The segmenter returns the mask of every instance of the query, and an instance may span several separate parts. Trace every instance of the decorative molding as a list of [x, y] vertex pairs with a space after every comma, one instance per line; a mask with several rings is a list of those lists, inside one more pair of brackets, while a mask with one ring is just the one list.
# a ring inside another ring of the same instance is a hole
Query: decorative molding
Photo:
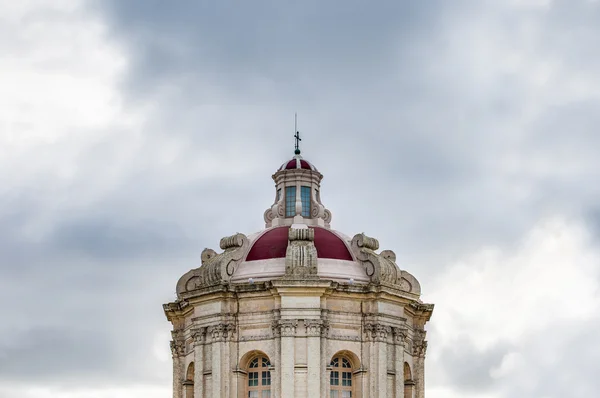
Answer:
[[350, 341], [357, 342], [361, 341], [360, 337], [356, 335], [344, 335], [333, 333], [327, 338], [330, 340]]
[[274, 336], [273, 335], [263, 334], [261, 335], [245, 335], [240, 337], [239, 341], [251, 341], [270, 340], [274, 338]]

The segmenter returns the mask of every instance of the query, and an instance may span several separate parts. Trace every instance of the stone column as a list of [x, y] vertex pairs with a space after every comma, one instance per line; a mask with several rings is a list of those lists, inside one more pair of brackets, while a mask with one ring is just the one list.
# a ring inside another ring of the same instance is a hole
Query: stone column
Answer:
[[416, 329], [413, 344], [413, 359], [414, 363], [413, 378], [415, 382], [415, 398], [424, 398], [425, 389], [424, 376], [424, 363], [427, 346], [427, 341], [425, 341], [426, 332], [421, 329]]
[[295, 393], [295, 368], [295, 337], [297, 325], [297, 320], [279, 320], [279, 326], [281, 338], [281, 390], [281, 398], [294, 397]]
[[319, 397], [320, 393], [322, 369], [321, 368], [321, 332], [322, 322], [319, 320], [305, 320], [304, 323], [306, 329], [307, 343], [307, 364], [308, 368], [307, 381], [307, 397]]
[[[395, 327], [393, 329], [393, 335], [395, 351], [395, 398], [404, 398], [404, 363], [405, 341], [407, 334], [406, 329]], [[408, 398], [413, 398], [411, 397], [405, 397]]]
[[184, 362], [185, 354], [185, 344], [183, 340], [171, 340], [171, 347], [173, 362], [173, 398], [183, 398], [183, 380], [184, 371], [185, 360]]
[[194, 340], [194, 398], [204, 398], [204, 346], [206, 334], [206, 328], [200, 328], [193, 334]]

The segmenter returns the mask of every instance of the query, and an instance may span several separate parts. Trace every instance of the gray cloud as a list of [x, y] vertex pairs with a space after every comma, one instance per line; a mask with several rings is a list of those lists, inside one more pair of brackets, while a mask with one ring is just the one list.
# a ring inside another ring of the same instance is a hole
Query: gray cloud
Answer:
[[[0, 336], [11, 342], [0, 346], [0, 368], [5, 380], [23, 379], [24, 374], [36, 374], [36, 380], [62, 380], [71, 369], [80, 383], [121, 380], [123, 373], [149, 383], [166, 383], [169, 376], [147, 375], [133, 363], [164, 369], [150, 353], [153, 334], [169, 330], [159, 304], [171, 299], [177, 277], [196, 265], [203, 247], [216, 247], [221, 236], [261, 229], [263, 211], [273, 200], [271, 173], [292, 153], [292, 114], [299, 111], [303, 153], [325, 174], [321, 196], [333, 213], [333, 226], [350, 235], [364, 231], [379, 238], [383, 248], [395, 249], [401, 266], [418, 275], [426, 293], [431, 280], [452, 261], [487, 243], [514, 244], [539, 218], [551, 213], [583, 218], [597, 226], [598, 198], [597, 117], [599, 6], [581, 1], [553, 1], [548, 9], [532, 7], [513, 8], [501, 2], [470, 4], [462, 2], [351, 2], [344, 5], [305, 1], [299, 4], [207, 2], [92, 2], [88, 11], [107, 25], [107, 38], [124, 50], [128, 67], [120, 83], [125, 113], [142, 113], [141, 132], [122, 130], [102, 135], [85, 146], [45, 147], [47, 158], [21, 160], [38, 171], [28, 181], [1, 192], [0, 245], [3, 260], [0, 298], [9, 303], [19, 296], [20, 309], [4, 308], [2, 313], [26, 333], [0, 326]], [[523, 394], [491, 379], [489, 373], [510, 347], [501, 345], [480, 353], [467, 339], [455, 348], [440, 347], [445, 370], [428, 383], [450, 382], [459, 392], [499, 391], [509, 398]], [[571, 396], [589, 396], [596, 379], [585, 371], [598, 359], [598, 353], [578, 347], [576, 342], [595, 341], [592, 334], [584, 334], [573, 341], [583, 365], [572, 370], [588, 375]], [[539, 384], [531, 393], [551, 395], [573, 385], [565, 377], [553, 378], [551, 364], [535, 375]], [[57, 177], [62, 151], [77, 155], [77, 172], [68, 182]], [[41, 355], [45, 359], [28, 368]]]

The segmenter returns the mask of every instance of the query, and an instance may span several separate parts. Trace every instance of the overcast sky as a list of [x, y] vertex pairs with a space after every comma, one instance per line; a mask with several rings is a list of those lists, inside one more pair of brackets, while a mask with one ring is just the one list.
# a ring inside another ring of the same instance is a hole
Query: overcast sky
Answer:
[[332, 227], [348, 235], [364, 232], [396, 252], [399, 265], [421, 280], [424, 301], [437, 304], [430, 324], [426, 382], [428, 398], [591, 398], [600, 388], [600, 2], [591, 0], [379, 1], [161, 1], [5, 0], [0, 2], [0, 301], [0, 398], [151, 398], [171, 396], [170, 328], [160, 304], [173, 300], [176, 281], [185, 271], [197, 267], [204, 247], [218, 248], [219, 238], [236, 232], [251, 233], [263, 229], [263, 212], [274, 200], [272, 173], [293, 154], [294, 112], [298, 112], [303, 155], [324, 173], [321, 198], [333, 214]]

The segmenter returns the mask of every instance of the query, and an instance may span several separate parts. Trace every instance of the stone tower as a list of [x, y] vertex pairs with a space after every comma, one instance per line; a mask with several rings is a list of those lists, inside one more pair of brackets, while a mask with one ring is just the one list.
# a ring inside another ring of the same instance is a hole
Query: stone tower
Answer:
[[180, 278], [176, 286], [177, 300], [164, 305], [165, 314], [173, 326], [171, 347], [173, 356], [173, 398], [315, 398], [424, 398], [424, 362], [427, 345], [424, 325], [431, 317], [433, 306], [420, 301], [420, 285], [414, 276], [397, 266], [395, 253], [390, 250], [379, 251], [378, 240], [361, 233], [351, 238], [330, 228], [332, 213], [321, 203], [320, 186], [323, 175], [310, 163], [301, 157], [298, 149], [295, 156], [280, 167], [272, 177], [275, 182], [275, 201], [264, 213], [265, 230], [247, 236], [240, 233], [220, 239], [221, 253], [206, 248], [201, 255], [201, 266], [191, 270]]

